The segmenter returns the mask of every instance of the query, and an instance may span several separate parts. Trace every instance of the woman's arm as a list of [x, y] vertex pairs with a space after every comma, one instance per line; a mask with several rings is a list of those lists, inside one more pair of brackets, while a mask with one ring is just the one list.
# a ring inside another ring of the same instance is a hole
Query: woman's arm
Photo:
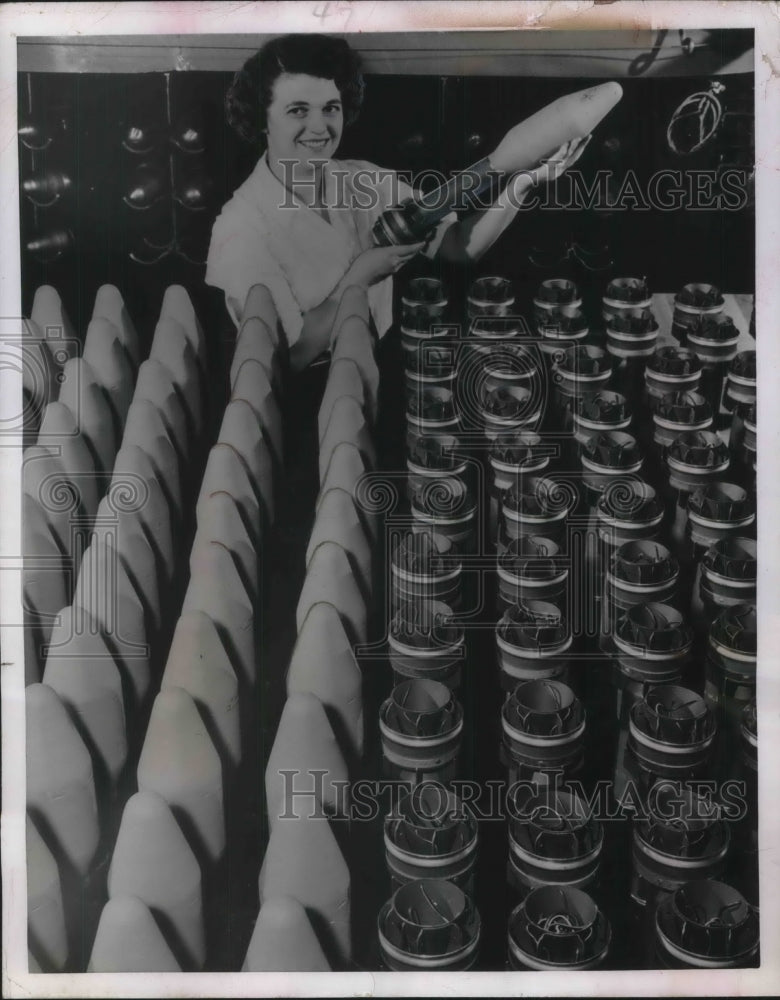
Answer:
[[475, 212], [450, 226], [445, 233], [438, 252], [443, 259], [458, 263], [467, 263], [477, 260], [488, 250], [514, 219], [532, 188], [539, 184], [554, 180], [580, 158], [588, 138], [565, 143], [553, 156], [534, 171], [522, 171], [513, 175], [492, 206], [482, 211]]

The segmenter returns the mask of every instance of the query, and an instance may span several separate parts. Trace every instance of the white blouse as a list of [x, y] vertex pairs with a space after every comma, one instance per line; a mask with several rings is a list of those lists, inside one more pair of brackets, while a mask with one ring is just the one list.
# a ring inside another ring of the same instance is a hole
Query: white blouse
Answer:
[[[295, 198], [271, 172], [264, 153], [250, 176], [224, 206], [213, 227], [207, 265], [206, 283], [224, 290], [229, 311], [236, 326], [241, 322], [229, 300], [243, 304], [251, 287], [260, 282], [269, 288], [290, 347], [300, 338], [304, 313], [321, 304], [331, 293], [357, 256], [374, 245], [371, 228], [382, 212], [412, 196], [414, 192], [394, 171], [384, 170], [364, 160], [328, 160], [324, 169], [324, 198], [331, 222]], [[392, 324], [392, 277], [387, 277], [368, 288], [369, 305], [380, 338]], [[449, 225], [457, 219], [453, 211], [438, 225], [434, 237], [423, 252], [433, 258]]]

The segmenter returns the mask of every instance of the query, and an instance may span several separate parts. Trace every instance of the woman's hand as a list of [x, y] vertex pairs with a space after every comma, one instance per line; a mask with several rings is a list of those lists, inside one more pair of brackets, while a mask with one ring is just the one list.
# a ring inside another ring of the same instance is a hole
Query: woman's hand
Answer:
[[591, 136], [589, 135], [583, 138], [572, 140], [564, 144], [550, 156], [541, 162], [539, 166], [528, 173], [533, 185], [548, 183], [554, 181], [578, 161], [590, 140]]
[[354, 260], [342, 282], [344, 286], [355, 284], [367, 287], [395, 273], [416, 254], [426, 246], [425, 241], [403, 246], [375, 247], [364, 251]]

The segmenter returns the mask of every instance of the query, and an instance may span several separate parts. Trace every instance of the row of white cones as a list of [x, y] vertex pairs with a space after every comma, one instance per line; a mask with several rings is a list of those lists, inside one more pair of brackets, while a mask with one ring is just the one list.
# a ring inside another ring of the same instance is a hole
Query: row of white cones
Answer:
[[[47, 405], [37, 447], [25, 452], [24, 591], [26, 612], [47, 615], [25, 659], [31, 667], [27, 692], [28, 920], [33, 962], [50, 971], [65, 969], [73, 936], [74, 900], [87, 890], [107, 816], [128, 758], [132, 733], [127, 721], [140, 718], [152, 692], [151, 656], [156, 652], [168, 594], [179, 560], [186, 479], [197, 467], [207, 410], [205, 338], [185, 289], [172, 285], [165, 294], [149, 357], [143, 361], [139, 340], [117, 289], [105, 285], [98, 294], [82, 357], [72, 356], [64, 365], [60, 399]], [[32, 316], [41, 328], [71, 329], [56, 291], [46, 287], [37, 293]], [[65, 518], [57, 520], [47, 479], [63, 485], [75, 499]], [[38, 684], [38, 645], [48, 646], [42, 681]]]

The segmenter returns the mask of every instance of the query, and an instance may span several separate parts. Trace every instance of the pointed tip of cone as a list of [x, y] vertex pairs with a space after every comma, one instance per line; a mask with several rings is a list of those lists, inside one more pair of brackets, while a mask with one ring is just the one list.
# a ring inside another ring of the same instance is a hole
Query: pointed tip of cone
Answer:
[[256, 972], [282, 972], [286, 971], [315, 972], [330, 971], [330, 967], [303, 907], [298, 901], [286, 896], [267, 900], [261, 908], [247, 953], [243, 971]]
[[189, 887], [200, 886], [201, 874], [199, 865], [187, 841], [166, 800], [157, 791], [141, 790], [129, 798], [124, 808], [108, 875], [109, 897], [140, 894], [148, 904], [151, 898], [147, 893], [164, 898], [170, 889], [175, 899], [189, 891]]
[[149, 908], [139, 898], [132, 896], [111, 898], [103, 908], [96, 934], [88, 971], [105, 973], [118, 972], [173, 972], [182, 971]]
[[342, 900], [349, 892], [349, 869], [332, 831], [329, 821], [322, 818], [310, 818], [303, 816], [278, 822], [273, 826], [259, 878], [260, 901], [277, 896], [291, 896], [306, 907], [328, 906], [336, 900]]

